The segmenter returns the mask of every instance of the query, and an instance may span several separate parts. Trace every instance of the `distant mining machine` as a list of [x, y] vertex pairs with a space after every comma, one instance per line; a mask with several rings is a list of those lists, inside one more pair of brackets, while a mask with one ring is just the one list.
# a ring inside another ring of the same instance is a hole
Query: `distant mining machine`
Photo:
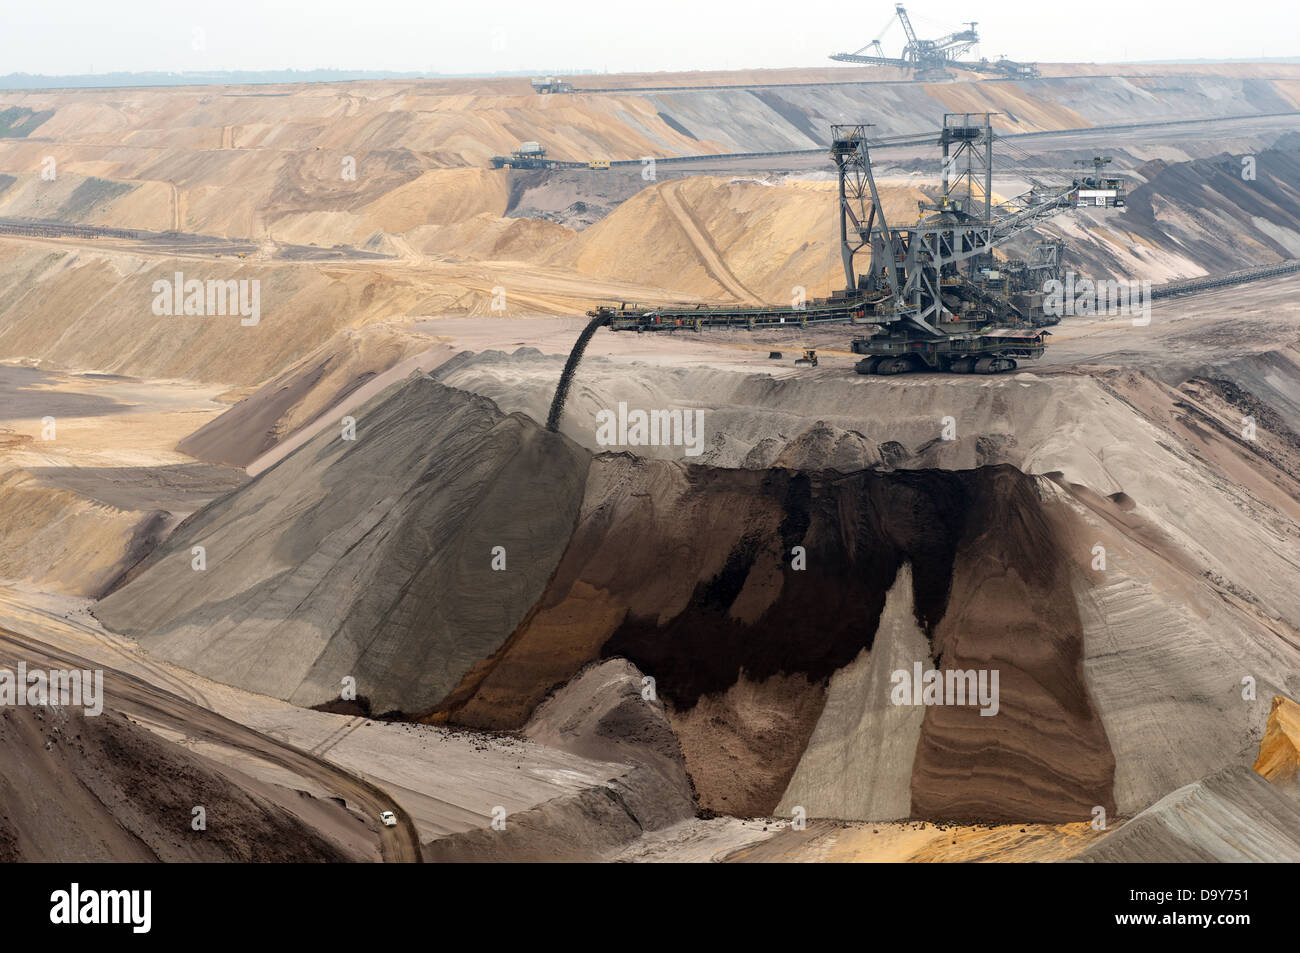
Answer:
[[559, 164], [554, 160], [548, 159], [545, 148], [538, 141], [524, 141], [508, 156], [493, 156], [491, 161], [494, 168], [517, 169], [555, 169]]
[[553, 76], [531, 79], [531, 85], [534, 91], [539, 94], [567, 94], [575, 91], [571, 83]]
[[1004, 56], [992, 61], [982, 58], [970, 67], [974, 70], [989, 73], [1013, 79], [1035, 79], [1040, 77], [1041, 73], [1037, 65], [1033, 63], [1018, 62]]
[[[787, 308], [602, 306], [588, 313], [596, 323], [618, 330], [645, 331], [718, 328], [757, 330], [842, 323], [863, 327], [865, 333], [850, 342], [859, 373], [887, 375], [926, 370], [960, 373], [994, 373], [1015, 369], [1020, 361], [1042, 357], [1050, 317], [1044, 313], [1041, 287], [1031, 283], [1059, 272], [1062, 242], [1044, 241], [1034, 247], [1032, 262], [1009, 263], [1005, 279], [994, 248], [1062, 213], [1078, 207], [1115, 208], [1125, 205], [1124, 182], [1101, 174], [1105, 159], [1092, 160], [1095, 174], [1076, 177], [1067, 184], [1034, 183], [1030, 191], [1007, 201], [995, 201], [992, 189], [994, 135], [989, 114], [946, 114], [939, 134], [890, 140], [891, 146], [936, 141], [942, 156], [941, 183], [936, 198], [921, 203], [917, 222], [898, 226], [888, 223], [874, 177], [866, 125], [833, 125], [830, 155], [838, 170], [839, 233], [845, 290]], [[868, 268], [859, 274], [855, 259], [864, 248], [870, 255]]]

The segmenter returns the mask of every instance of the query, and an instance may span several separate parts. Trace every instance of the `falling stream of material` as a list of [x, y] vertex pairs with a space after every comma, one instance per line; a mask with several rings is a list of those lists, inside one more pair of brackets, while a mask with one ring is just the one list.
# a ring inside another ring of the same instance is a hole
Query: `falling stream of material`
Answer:
[[592, 318], [577, 339], [566, 362], [557, 386], [546, 424], [546, 430], [557, 433], [560, 420], [564, 410], [573, 376], [592, 337], [598, 328], [609, 323], [609, 316], [603, 315]]

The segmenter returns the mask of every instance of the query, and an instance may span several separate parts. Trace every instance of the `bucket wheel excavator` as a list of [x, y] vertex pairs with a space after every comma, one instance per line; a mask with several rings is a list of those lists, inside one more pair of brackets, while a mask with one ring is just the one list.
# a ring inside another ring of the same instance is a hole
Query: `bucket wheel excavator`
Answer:
[[[1118, 208], [1125, 206], [1124, 181], [1102, 175], [1105, 160], [1092, 160], [1093, 172], [1056, 185], [1034, 182], [1030, 191], [1009, 200], [996, 201], [992, 189], [994, 135], [989, 114], [946, 114], [939, 133], [868, 142], [868, 124], [832, 126], [830, 156], [838, 170], [839, 231], [845, 288], [829, 296], [790, 307], [643, 307], [629, 304], [603, 305], [589, 312], [593, 325], [640, 332], [729, 328], [753, 331], [838, 323], [862, 327], [865, 333], [851, 341], [852, 352], [863, 356], [856, 366], [858, 373], [888, 375], [924, 370], [958, 373], [994, 373], [1016, 369], [1019, 362], [1043, 356], [1047, 334], [1041, 294], [1025, 281], [1008, 281], [996, 265], [992, 250], [1057, 215], [1077, 207]], [[918, 221], [899, 226], [888, 221], [872, 169], [871, 148], [937, 143], [942, 155], [941, 185], [935, 200], [920, 203]], [[1060, 242], [1040, 242], [1034, 252], [1059, 267]], [[866, 271], [858, 272], [855, 260], [864, 249], [870, 254]], [[1024, 267], [1007, 274], [1032, 277], [1043, 268]]]

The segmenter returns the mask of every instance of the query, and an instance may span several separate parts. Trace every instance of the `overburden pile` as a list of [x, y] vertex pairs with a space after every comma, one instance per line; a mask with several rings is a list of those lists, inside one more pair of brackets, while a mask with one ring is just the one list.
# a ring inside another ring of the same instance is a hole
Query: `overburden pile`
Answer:
[[[834, 679], [870, 657], [886, 598], [901, 587], [919, 634], [910, 668], [1000, 669], [999, 718], [985, 718], [973, 707], [927, 707], [908, 723], [909, 738], [887, 775], [908, 790], [906, 813], [934, 818], [1080, 820], [1093, 805], [1111, 805], [1114, 761], [1082, 675], [1081, 628], [1071, 592], [1071, 568], [1059, 552], [1034, 479], [1006, 466], [966, 471], [873, 471], [729, 470], [585, 451], [520, 414], [505, 416], [489, 401], [415, 374], [358, 410], [355, 441], [329, 430], [186, 522], [95, 610], [105, 625], [138, 639], [147, 651], [224, 682], [305, 705], [335, 705], [349, 680], [370, 712], [418, 714], [426, 720], [491, 729], [522, 729], [541, 703], [595, 661], [622, 657], [654, 679], [702, 808], [741, 815], [776, 811], [812, 739], [853, 735], [855, 745], [869, 745], [887, 723], [837, 721], [844, 690]], [[852, 816], [863, 784], [827, 785], [815, 758], [803, 767], [799, 784], [825, 794], [819, 809], [832, 816]]]

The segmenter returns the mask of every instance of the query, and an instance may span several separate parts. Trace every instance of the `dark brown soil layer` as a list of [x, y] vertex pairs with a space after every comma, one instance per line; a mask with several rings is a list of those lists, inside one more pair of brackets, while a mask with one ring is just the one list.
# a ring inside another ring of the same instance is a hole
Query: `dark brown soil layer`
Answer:
[[[1066, 573], [1042, 514], [1033, 480], [1008, 467], [963, 471], [858, 472], [853, 474], [720, 470], [611, 455], [596, 459], [579, 525], [545, 595], [501, 650], [474, 668], [431, 717], [483, 728], [520, 728], [543, 697], [595, 658], [623, 656], [657, 681], [704, 808], [734, 814], [766, 814], [775, 808], [821, 712], [827, 679], [871, 645], [886, 595], [902, 563], [912, 564], [916, 617], [946, 664], [1001, 669], [1002, 715], [989, 719], [971, 707], [929, 713], [919, 748], [914, 809], [918, 816], [977, 815], [983, 819], [1081, 819], [1093, 804], [1110, 805], [1113, 761], [1084, 686], [1081, 667], [1081, 630]], [[806, 550], [806, 569], [790, 565], [796, 545]]]
[[1071, 588], [1069, 567], [1061, 555], [1032, 480], [1009, 468], [979, 471], [985, 484], [977, 505], [970, 508], [957, 552], [947, 613], [933, 631], [932, 643], [939, 670], [998, 670], [1000, 703], [996, 716], [984, 716], [975, 706], [936, 706], [927, 708], [912, 774], [912, 812], [915, 817], [973, 822], [1090, 822], [1094, 805], [1104, 807], [1109, 817], [1116, 814], [1113, 797], [1114, 759], [1103, 727], [1089, 697], [1083, 674], [1083, 631]]

